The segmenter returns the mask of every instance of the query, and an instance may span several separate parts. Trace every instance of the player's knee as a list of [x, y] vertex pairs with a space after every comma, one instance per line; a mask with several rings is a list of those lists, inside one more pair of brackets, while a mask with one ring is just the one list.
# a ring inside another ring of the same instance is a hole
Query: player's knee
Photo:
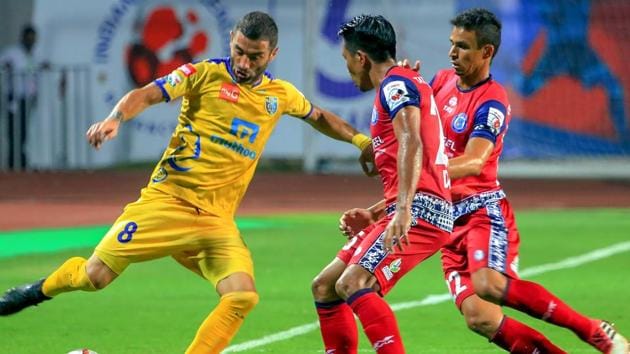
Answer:
[[315, 300], [322, 301], [332, 297], [336, 297], [335, 285], [335, 281], [320, 274], [312, 280], [311, 289], [312, 293]]
[[94, 262], [88, 261], [86, 268], [86, 272], [89, 280], [96, 289], [99, 290], [104, 288], [110, 284], [117, 276], [108, 266], [101, 262]]
[[483, 312], [476, 311], [470, 312], [464, 315], [467, 327], [471, 330], [479, 334], [489, 338], [496, 332], [496, 326], [493, 320], [482, 313]]
[[258, 304], [259, 300], [259, 296], [256, 292], [250, 291], [238, 291], [232, 292], [226, 294], [221, 297], [221, 301], [226, 301], [231, 310], [235, 313], [239, 315], [239, 317], [243, 318]]

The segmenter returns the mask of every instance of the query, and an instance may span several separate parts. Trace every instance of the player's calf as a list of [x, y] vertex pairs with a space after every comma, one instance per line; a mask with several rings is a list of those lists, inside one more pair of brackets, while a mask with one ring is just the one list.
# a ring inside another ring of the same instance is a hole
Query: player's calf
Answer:
[[15, 287], [8, 290], [6, 292], [0, 299], [0, 316], [7, 316], [18, 312], [30, 306], [35, 306], [44, 301], [52, 299], [42, 293], [42, 285], [45, 279], [42, 279], [33, 283]]

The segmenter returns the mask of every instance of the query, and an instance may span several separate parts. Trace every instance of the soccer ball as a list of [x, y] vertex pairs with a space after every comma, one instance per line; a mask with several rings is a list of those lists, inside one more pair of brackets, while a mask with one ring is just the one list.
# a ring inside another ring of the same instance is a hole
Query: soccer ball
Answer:
[[79, 349], [73, 350], [67, 353], [68, 354], [99, 354], [89, 349], [83, 348], [85, 349]]

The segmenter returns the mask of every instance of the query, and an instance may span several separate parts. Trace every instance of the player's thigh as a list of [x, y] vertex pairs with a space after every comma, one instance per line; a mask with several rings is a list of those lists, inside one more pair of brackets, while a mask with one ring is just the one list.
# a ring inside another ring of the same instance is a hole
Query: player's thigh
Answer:
[[237, 231], [234, 233], [218, 234], [212, 235], [203, 241], [203, 246], [195, 250], [188, 250], [172, 255], [178, 262], [208, 280], [216, 287], [220, 281], [227, 278], [236, 273], [245, 273], [253, 282], [254, 276], [254, 271], [252, 258], [250, 252]]
[[145, 261], [166, 256], [181, 249], [191, 242], [190, 237], [194, 237], [194, 231], [190, 226], [195, 224], [197, 213], [196, 208], [174, 197], [158, 191], [143, 189], [140, 199], [135, 202], [128, 204], [120, 216], [105, 235], [95, 249], [95, 254], [100, 259], [116, 273], [120, 274], [130, 263]]
[[465, 225], [456, 227], [466, 234], [468, 269], [471, 273], [483, 268], [490, 268], [507, 276], [516, 278], [518, 270], [518, 251], [520, 240], [513, 213], [508, 203], [500, 201], [488, 204], [474, 213]]
[[441, 253], [442, 266], [447, 287], [457, 307], [462, 311], [462, 305], [467, 298], [475, 295], [474, 287], [468, 269], [468, 265], [467, 254], [465, 246], [465, 238], [460, 237], [458, 242], [452, 242], [442, 248]]
[[448, 233], [422, 221], [410, 228], [407, 236], [409, 244], [404, 246], [403, 252], [390, 253], [385, 250], [383, 242], [385, 229], [390, 220], [389, 218], [383, 218], [377, 222], [372, 230], [365, 237], [357, 247], [349, 264], [357, 264], [376, 277], [380, 290], [381, 295], [387, 294], [403, 276], [420, 263], [437, 252], [448, 238]]

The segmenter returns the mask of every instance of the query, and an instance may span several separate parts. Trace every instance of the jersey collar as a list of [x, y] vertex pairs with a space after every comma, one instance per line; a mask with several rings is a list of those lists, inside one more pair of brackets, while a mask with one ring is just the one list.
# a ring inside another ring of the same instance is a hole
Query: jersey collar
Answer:
[[462, 89], [456, 82], [456, 86], [458, 90], [458, 91], [463, 92], [463, 93], [472, 91], [488, 82], [492, 79], [492, 74], [490, 74], [487, 78], [483, 80], [478, 83], [467, 89]]

